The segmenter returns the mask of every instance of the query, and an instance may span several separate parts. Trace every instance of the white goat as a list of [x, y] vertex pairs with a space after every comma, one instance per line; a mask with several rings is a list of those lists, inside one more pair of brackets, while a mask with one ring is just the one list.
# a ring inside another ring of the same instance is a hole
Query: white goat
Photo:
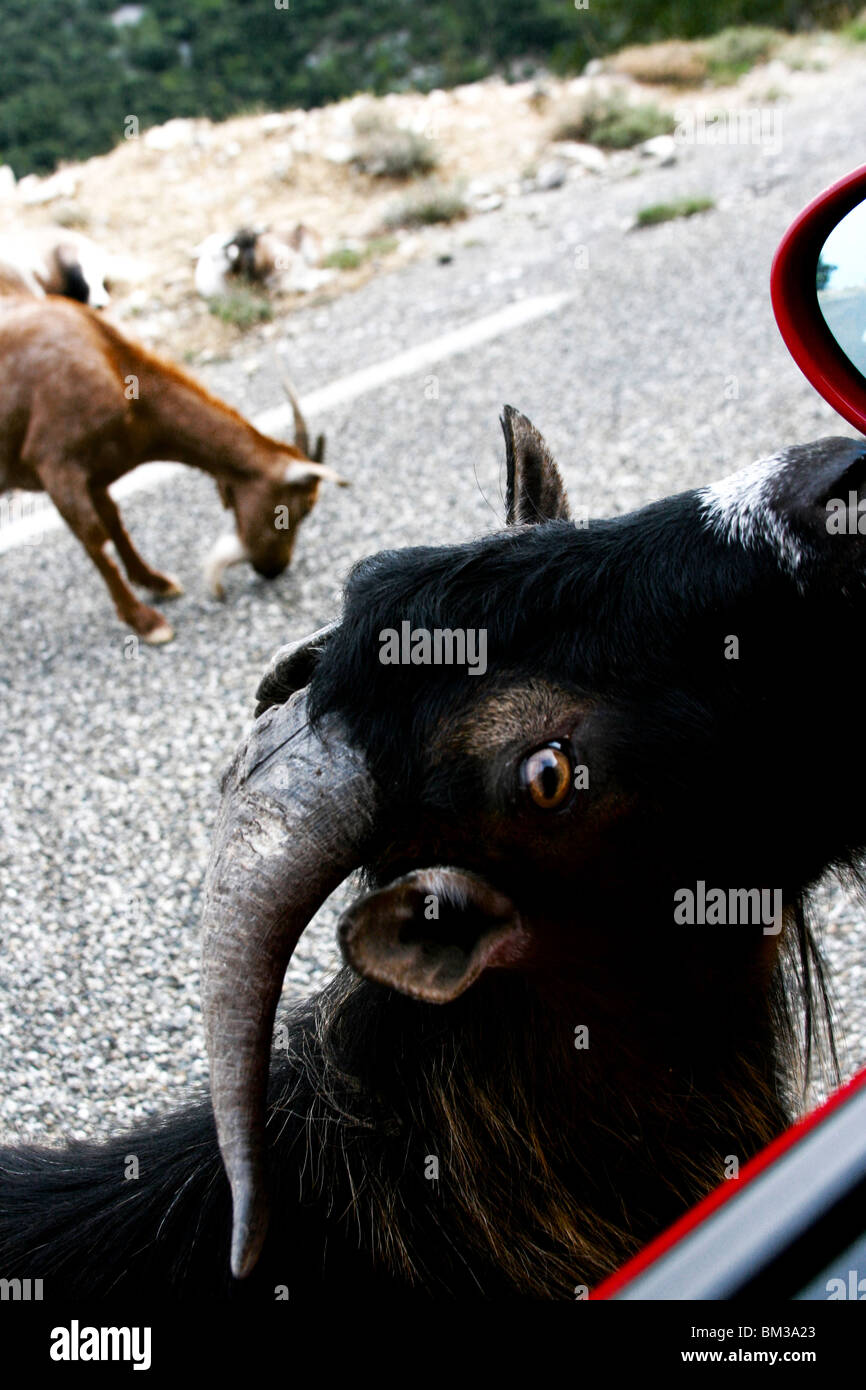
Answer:
[[48, 225], [0, 235], [0, 286], [3, 292], [24, 292], [41, 299], [49, 294], [60, 295], [98, 308], [106, 306], [111, 300], [104, 281], [108, 272], [108, 256], [96, 243], [79, 232], [58, 226]]
[[303, 224], [299, 224], [290, 234], [284, 234], [260, 228], [242, 228], [231, 234], [216, 232], [204, 239], [193, 251], [196, 258], [195, 287], [201, 296], [208, 299], [224, 295], [230, 291], [232, 279], [258, 283], [271, 291], [308, 292], [330, 278], [330, 273], [317, 268], [321, 255], [321, 241], [317, 234]]

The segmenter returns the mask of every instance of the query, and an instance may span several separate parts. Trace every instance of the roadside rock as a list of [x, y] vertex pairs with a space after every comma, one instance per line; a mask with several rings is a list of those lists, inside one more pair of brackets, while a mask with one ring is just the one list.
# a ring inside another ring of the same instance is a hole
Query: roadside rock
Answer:
[[211, 143], [205, 133], [206, 121], [189, 118], [175, 118], [161, 125], [149, 128], [142, 137], [145, 147], [154, 151], [166, 152], [186, 147]]
[[18, 182], [17, 192], [21, 202], [32, 206], [46, 204], [62, 197], [74, 197], [78, 187], [78, 177], [72, 170], [63, 169], [43, 180], [35, 175], [27, 175]]
[[328, 161], [335, 164], [346, 165], [352, 162], [354, 155], [354, 148], [349, 142], [335, 141], [326, 146], [322, 152], [324, 158]]
[[560, 141], [552, 143], [551, 150], [557, 157], [568, 161], [594, 173], [604, 173], [608, 166], [608, 158], [602, 150], [595, 146], [575, 141]]
[[660, 167], [669, 167], [677, 162], [677, 144], [674, 135], [664, 134], [643, 141], [637, 148], [640, 155], [651, 159]]
[[565, 183], [567, 176], [567, 166], [560, 160], [550, 160], [542, 163], [539, 167], [534, 180], [534, 187], [540, 191], [549, 191], [560, 187]]

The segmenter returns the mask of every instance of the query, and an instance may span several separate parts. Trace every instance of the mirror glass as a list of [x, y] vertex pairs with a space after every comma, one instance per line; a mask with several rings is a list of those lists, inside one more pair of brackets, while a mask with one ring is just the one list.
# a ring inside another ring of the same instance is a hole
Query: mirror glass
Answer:
[[845, 355], [866, 379], [866, 200], [849, 212], [833, 229], [821, 250], [816, 270], [816, 287], [819, 306], [832, 335]]

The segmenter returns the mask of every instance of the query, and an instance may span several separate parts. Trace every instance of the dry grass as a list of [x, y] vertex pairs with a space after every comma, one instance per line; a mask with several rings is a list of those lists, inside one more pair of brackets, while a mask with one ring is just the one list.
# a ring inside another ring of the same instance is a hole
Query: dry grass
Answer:
[[679, 86], [695, 86], [705, 81], [709, 74], [708, 60], [700, 43], [680, 40], [672, 40], [652, 44], [635, 46], [624, 49], [605, 64], [607, 70], [643, 83]]
[[413, 228], [453, 222], [466, 216], [468, 211], [462, 191], [458, 188], [431, 183], [421, 188], [387, 212], [384, 219], [385, 228]]
[[626, 48], [606, 61], [606, 70], [642, 83], [678, 87], [700, 86], [706, 83], [721, 85], [731, 83], [760, 64], [769, 61], [786, 41], [786, 36], [770, 28], [746, 25], [726, 29], [707, 40], [673, 40]]
[[438, 154], [433, 141], [425, 134], [400, 126], [393, 117], [375, 109], [370, 109], [361, 113], [355, 118], [354, 129], [356, 138], [354, 160], [356, 167], [371, 176], [405, 180], [414, 177], [431, 173], [438, 163]]

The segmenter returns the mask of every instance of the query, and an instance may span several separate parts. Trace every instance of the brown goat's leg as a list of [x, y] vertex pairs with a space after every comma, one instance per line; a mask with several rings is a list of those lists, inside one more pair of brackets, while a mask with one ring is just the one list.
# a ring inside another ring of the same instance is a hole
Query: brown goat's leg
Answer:
[[159, 612], [142, 603], [130, 589], [117, 565], [107, 552], [110, 536], [102, 521], [91, 497], [83, 470], [66, 462], [62, 464], [38, 465], [35, 469], [47, 493], [70, 528], [87, 552], [102, 575], [113, 600], [119, 617], [148, 643], [160, 644], [171, 640], [174, 634], [170, 626]]
[[108, 492], [102, 488], [91, 485], [90, 492], [97, 512], [114, 545], [131, 583], [142, 587], [165, 598], [183, 595], [183, 589], [179, 581], [173, 576], [152, 569], [137, 552], [125, 527], [116, 504]]

